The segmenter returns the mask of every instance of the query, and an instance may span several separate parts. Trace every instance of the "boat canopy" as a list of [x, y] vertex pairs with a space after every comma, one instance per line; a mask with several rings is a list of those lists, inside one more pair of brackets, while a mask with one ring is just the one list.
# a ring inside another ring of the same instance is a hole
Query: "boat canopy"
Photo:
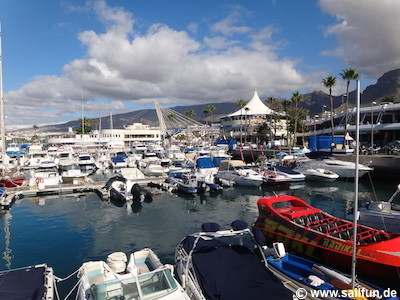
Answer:
[[37, 300], [46, 299], [46, 295], [47, 291], [46, 286], [47, 285], [46, 278], [48, 266], [44, 265], [38, 266], [33, 266], [15, 270], [11, 270], [5, 271], [0, 272], [0, 299], [28, 299]]
[[211, 158], [209, 157], [201, 157], [196, 160], [196, 162], [197, 168], [204, 169], [214, 168], [216, 167], [213, 162]]
[[222, 160], [219, 169], [220, 171], [232, 169], [238, 167], [246, 166], [246, 165], [243, 161], [239, 160], [224, 160], [223, 162]]

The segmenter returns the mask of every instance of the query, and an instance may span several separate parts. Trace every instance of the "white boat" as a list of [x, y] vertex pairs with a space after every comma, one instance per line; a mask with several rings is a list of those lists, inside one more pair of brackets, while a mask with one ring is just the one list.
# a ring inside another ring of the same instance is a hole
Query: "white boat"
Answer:
[[121, 299], [152, 299], [175, 300], [183, 299], [189, 300], [189, 298], [174, 276], [173, 266], [161, 263], [156, 254], [149, 247], [130, 254], [129, 262], [124, 252], [115, 252], [109, 255], [106, 262], [102, 261], [92, 261], [84, 263], [79, 270], [78, 277], [80, 282], [78, 292], [77, 299], [82, 300]]
[[147, 176], [161, 176], [165, 175], [169, 172], [169, 168], [161, 166], [160, 161], [158, 160], [148, 159], [146, 158], [141, 160], [139, 164], [140, 166], [140, 170]]
[[[152, 199], [152, 194], [147, 190], [139, 186], [137, 182], [134, 177], [133, 171], [130, 171], [130, 178], [126, 178], [122, 175], [119, 174], [109, 179], [106, 183], [104, 187], [108, 194], [109, 199], [120, 202], [125, 202], [129, 201], [138, 202], [142, 202], [147, 199]], [[124, 173], [126, 176], [126, 170]]]
[[37, 265], [2, 271], [0, 271], [0, 299], [34, 299], [49, 300], [56, 299], [54, 295], [55, 285], [54, 287], [55, 277], [53, 273], [53, 269], [45, 264]]
[[340, 177], [339, 176], [339, 175], [331, 171], [326, 169], [308, 166], [301, 164], [300, 165], [294, 168], [294, 170], [304, 174], [307, 180], [324, 181], [331, 181], [335, 180]]
[[243, 161], [239, 160], [226, 160], [221, 162], [220, 167], [214, 177], [229, 181], [234, 181], [236, 185], [247, 186], [254, 186], [258, 187], [264, 182], [263, 177], [258, 173], [246, 165]]
[[58, 171], [57, 167], [55, 163], [50, 161], [42, 161], [40, 166], [30, 171], [30, 178], [27, 184], [31, 187], [36, 186], [42, 188], [49, 186], [55, 186], [61, 183], [62, 179]]
[[[392, 202], [400, 191], [400, 185], [398, 185], [395, 193], [391, 197], [388, 201], [379, 201], [367, 202], [362, 205], [358, 208], [359, 218], [358, 220], [361, 224], [389, 232], [396, 233], [400, 232], [400, 206], [396, 205]], [[354, 215], [355, 214], [351, 213], [347, 215], [348, 220], [354, 218]]]
[[[305, 168], [319, 168], [328, 170], [333, 172], [337, 174], [341, 178], [354, 178], [355, 176], [356, 164], [352, 162], [338, 160], [328, 156], [323, 156], [318, 158], [312, 159], [305, 159], [301, 161]], [[358, 172], [360, 178], [367, 173], [373, 170], [373, 169], [367, 166], [358, 163]], [[306, 154], [309, 157], [313, 157], [312, 153]]]
[[86, 182], [88, 177], [89, 173], [85, 172], [82, 172], [82, 171], [78, 164], [72, 164], [68, 166], [65, 166], [61, 169], [60, 167], [62, 180], [65, 183], [73, 183]]
[[85, 152], [80, 152], [82, 153], [78, 153], [78, 163], [82, 171], [85, 172], [87, 171], [91, 173], [94, 172], [97, 168], [96, 164], [93, 158], [89, 153]]

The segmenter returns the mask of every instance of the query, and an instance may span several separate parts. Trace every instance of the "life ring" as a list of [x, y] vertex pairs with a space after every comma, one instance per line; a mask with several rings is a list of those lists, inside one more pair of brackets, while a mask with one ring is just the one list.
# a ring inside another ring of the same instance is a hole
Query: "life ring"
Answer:
[[41, 177], [37, 177], [35, 180], [36, 185], [40, 184], [38, 183], [43, 183], [44, 181], [45, 180]]

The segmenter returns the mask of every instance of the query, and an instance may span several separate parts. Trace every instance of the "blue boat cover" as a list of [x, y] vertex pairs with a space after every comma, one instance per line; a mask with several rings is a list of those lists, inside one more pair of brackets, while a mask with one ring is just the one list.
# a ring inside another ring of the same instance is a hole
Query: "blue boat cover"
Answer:
[[6, 189], [4, 188], [0, 188], [0, 197], [5, 195], [6, 191]]
[[279, 171], [289, 174], [294, 175], [296, 175], [301, 174], [299, 172], [295, 171], [288, 167], [279, 165], [276, 165], [275, 168]]
[[215, 166], [211, 158], [209, 157], [201, 157], [196, 160], [196, 164], [197, 168], [204, 169], [211, 168], [215, 168]]
[[[206, 240], [200, 239], [196, 245], [196, 249], [193, 253], [192, 260], [197, 277], [204, 296], [208, 299], [234, 300], [285, 299], [292, 299], [292, 293], [284, 287], [282, 283], [268, 270], [258, 257], [247, 248], [239, 245], [230, 245], [218, 240]], [[195, 237], [189, 236], [182, 242], [185, 248], [193, 244]]]
[[46, 291], [45, 285], [45, 274], [46, 268], [42, 266], [36, 268], [34, 267], [16, 271], [11, 270], [9, 271], [5, 271], [0, 273], [0, 299], [22, 299], [39, 300], [43, 299]]
[[213, 160], [213, 165], [214, 163], [215, 167], [219, 167], [221, 163], [221, 161], [226, 160], [228, 159], [225, 157], [214, 157]]
[[121, 155], [117, 155], [117, 156], [111, 158], [111, 160], [115, 163], [121, 162], [125, 162], [125, 158], [127, 158]]

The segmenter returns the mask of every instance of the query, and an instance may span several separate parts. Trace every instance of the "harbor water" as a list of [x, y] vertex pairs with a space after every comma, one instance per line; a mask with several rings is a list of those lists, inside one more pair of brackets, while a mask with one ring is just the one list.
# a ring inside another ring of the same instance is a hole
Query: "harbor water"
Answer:
[[[79, 268], [83, 262], [91, 260], [105, 260], [108, 254], [117, 251], [128, 253], [147, 247], [153, 249], [164, 263], [172, 263], [175, 246], [188, 234], [199, 231], [203, 222], [218, 222], [222, 228], [228, 228], [232, 220], [241, 219], [251, 224], [258, 216], [257, 201], [261, 196], [277, 194], [289, 194], [302, 198], [314, 206], [339, 217], [344, 217], [346, 210], [351, 207], [354, 196], [354, 181], [337, 180], [329, 183], [311, 182], [281, 186], [257, 188], [231, 187], [211, 194], [201, 195], [189, 195], [162, 193], [154, 196], [152, 202], [145, 202], [138, 206], [117, 205], [107, 202], [103, 202], [94, 194], [51, 196], [18, 200], [9, 211], [0, 215], [1, 221], [0, 251], [2, 255], [0, 270], [42, 263], [46, 263], [53, 268], [56, 276], [65, 277]], [[374, 179], [373, 184], [371, 179], [367, 176], [361, 179], [359, 190], [359, 201], [386, 200], [395, 192], [398, 183], [397, 179], [381, 181]], [[77, 281], [76, 276], [58, 285], [61, 296], [65, 296]]]

